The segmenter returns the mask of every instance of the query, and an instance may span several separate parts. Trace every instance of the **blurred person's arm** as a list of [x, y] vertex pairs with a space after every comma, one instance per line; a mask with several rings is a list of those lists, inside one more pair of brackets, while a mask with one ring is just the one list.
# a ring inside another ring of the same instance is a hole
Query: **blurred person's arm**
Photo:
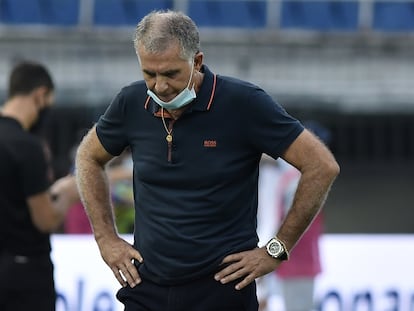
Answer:
[[139, 252], [128, 243], [119, 237], [116, 227], [110, 195], [109, 182], [105, 167], [108, 162], [114, 157], [105, 150], [97, 136], [95, 127], [93, 127], [83, 139], [78, 149], [76, 157], [76, 178], [81, 199], [86, 211], [93, 229], [94, 236], [97, 243], [103, 259], [110, 268], [121, 285], [125, 287], [127, 283], [132, 287], [139, 283], [140, 279], [136, 268], [133, 263], [134, 259], [141, 262], [142, 258]]
[[64, 177], [56, 181], [56, 182], [50, 189], [50, 191], [42, 192], [27, 198], [28, 205], [33, 223], [42, 232], [55, 232], [63, 222], [66, 215], [67, 211], [74, 202], [76, 202], [76, 196], [73, 192], [73, 188], [74, 182], [72, 177]]

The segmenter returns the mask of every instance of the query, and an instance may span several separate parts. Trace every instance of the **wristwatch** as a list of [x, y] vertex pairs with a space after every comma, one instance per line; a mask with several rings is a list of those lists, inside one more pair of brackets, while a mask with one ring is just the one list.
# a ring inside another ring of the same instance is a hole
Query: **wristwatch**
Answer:
[[288, 260], [289, 256], [289, 254], [284, 243], [279, 239], [276, 237], [271, 239], [267, 242], [266, 247], [267, 252], [271, 257], [282, 261], [287, 260]]

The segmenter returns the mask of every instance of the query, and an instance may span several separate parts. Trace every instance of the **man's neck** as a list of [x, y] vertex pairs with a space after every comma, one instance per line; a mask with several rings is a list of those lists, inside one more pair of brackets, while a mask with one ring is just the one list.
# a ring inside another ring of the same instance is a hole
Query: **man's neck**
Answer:
[[188, 107], [188, 105], [185, 106], [177, 109], [167, 109], [168, 112], [171, 117], [175, 120], [177, 120]]
[[13, 98], [6, 101], [1, 111], [1, 115], [7, 117], [12, 118], [19, 122], [24, 129], [29, 129], [33, 121], [35, 112], [31, 111], [32, 103], [28, 102], [32, 99], [25, 97], [20, 97], [18, 98]]
[[[197, 94], [201, 88], [202, 83], [204, 78], [204, 73], [197, 71], [195, 71], [194, 74], [194, 82], [195, 84], [194, 87]], [[176, 120], [177, 120], [188, 107], [188, 105], [185, 106], [178, 109], [171, 110], [167, 109], [167, 110], [172, 118]]]

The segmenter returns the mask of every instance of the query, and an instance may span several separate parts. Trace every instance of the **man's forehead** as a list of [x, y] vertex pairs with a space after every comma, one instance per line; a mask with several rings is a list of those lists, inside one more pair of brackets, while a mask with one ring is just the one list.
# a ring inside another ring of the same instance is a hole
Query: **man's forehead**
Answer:
[[188, 60], [184, 60], [178, 55], [165, 55], [157, 54], [143, 55], [139, 54], [138, 57], [141, 68], [143, 71], [156, 72], [163, 73], [161, 72], [178, 71], [183, 70], [186, 66], [190, 66]]
[[139, 45], [138, 47], [137, 54], [139, 58], [157, 59], [161, 58], [166, 59], [181, 59], [181, 55], [182, 53], [180, 45], [178, 43], [176, 44], [171, 44], [169, 45], [165, 48], [161, 49], [151, 48], [147, 48], [143, 45]]

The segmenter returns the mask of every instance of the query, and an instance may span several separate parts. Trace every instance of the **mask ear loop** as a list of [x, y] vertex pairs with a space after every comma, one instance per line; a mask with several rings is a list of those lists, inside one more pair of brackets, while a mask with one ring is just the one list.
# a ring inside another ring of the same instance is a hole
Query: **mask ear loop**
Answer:
[[[187, 89], [189, 89], [191, 81], [193, 76], [194, 70], [194, 58], [192, 59], [191, 68], [191, 72], [189, 81], [187, 87]], [[192, 88], [193, 90], [194, 86], [195, 82], [194, 81]]]

